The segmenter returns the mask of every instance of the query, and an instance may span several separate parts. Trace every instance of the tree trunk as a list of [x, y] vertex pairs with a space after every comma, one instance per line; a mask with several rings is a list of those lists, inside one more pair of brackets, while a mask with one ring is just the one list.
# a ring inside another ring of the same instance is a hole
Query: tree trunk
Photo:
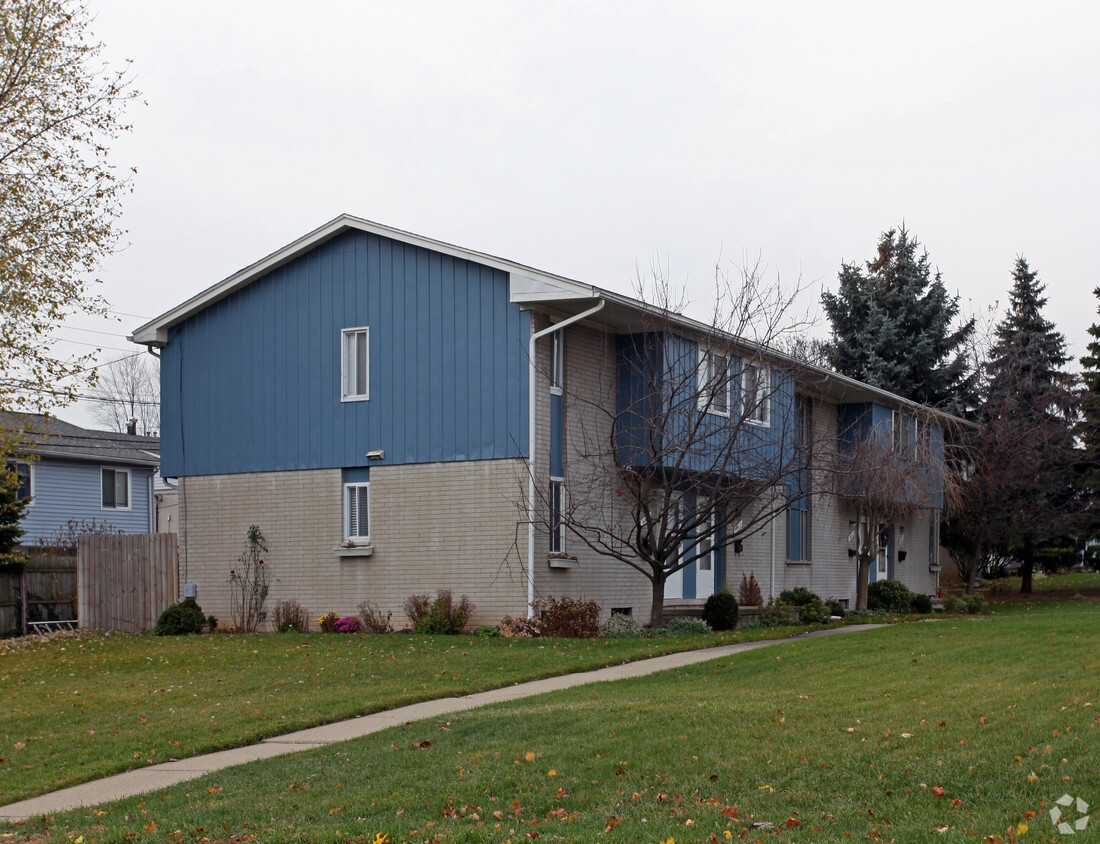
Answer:
[[663, 608], [664, 602], [665, 582], [664, 578], [653, 577], [651, 581], [652, 587], [652, 591], [650, 625], [651, 628], [658, 628], [663, 626]]
[[1021, 593], [1026, 594], [1032, 594], [1033, 588], [1034, 552], [1031, 536], [1024, 536], [1023, 561], [1021, 569]]
[[967, 575], [966, 595], [973, 594], [976, 588], [976, 582], [979, 565], [984, 553], [983, 544], [980, 539], [976, 543], [976, 550], [971, 562], [971, 565]]
[[867, 605], [869, 584], [869, 573], [871, 561], [860, 556], [857, 559], [857, 586], [856, 609], [866, 609]]

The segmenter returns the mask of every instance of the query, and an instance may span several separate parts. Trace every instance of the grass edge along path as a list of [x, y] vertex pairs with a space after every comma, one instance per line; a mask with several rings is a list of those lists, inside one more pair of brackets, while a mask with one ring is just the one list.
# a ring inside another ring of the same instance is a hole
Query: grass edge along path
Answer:
[[674, 636], [649, 639], [486, 639], [470, 636], [271, 634], [167, 637], [82, 631], [0, 642], [0, 805], [161, 762], [245, 746], [288, 733], [427, 700], [455, 697], [539, 679], [596, 669], [672, 653], [748, 641], [796, 636], [820, 627], [753, 628], [701, 636]]
[[794, 637], [764, 639], [672, 653], [582, 672], [538, 679], [458, 697], [438, 698], [277, 736], [261, 743], [152, 766], [81, 784], [0, 807], [0, 820], [16, 821], [138, 795], [171, 786], [234, 766], [361, 738], [392, 727], [426, 719], [442, 717], [497, 703], [512, 701], [586, 685], [630, 679], [731, 656], [758, 648], [832, 635], [864, 632], [883, 625], [849, 625], [808, 631]]
[[314, 842], [516, 842], [530, 840], [661, 842], [768, 841], [991, 842], [1062, 841], [1048, 815], [1064, 793], [1096, 804], [1099, 779], [1100, 612], [1084, 613], [1041, 612], [1010, 618], [956, 618], [937, 623], [897, 625], [859, 635], [803, 640], [599, 687], [585, 686], [411, 723], [354, 741], [234, 768], [152, 794], [4, 828], [24, 842]]

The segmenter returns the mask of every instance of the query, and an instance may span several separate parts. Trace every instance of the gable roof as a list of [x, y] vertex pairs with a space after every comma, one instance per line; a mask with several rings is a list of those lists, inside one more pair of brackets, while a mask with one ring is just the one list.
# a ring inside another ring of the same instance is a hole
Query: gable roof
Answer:
[[128, 339], [139, 344], [157, 347], [166, 345], [168, 329], [323, 243], [349, 230], [362, 231], [504, 271], [510, 275], [512, 301], [528, 301], [602, 298], [609, 293], [598, 288], [497, 257], [387, 226], [347, 214], [342, 215], [237, 272], [136, 329]]
[[[660, 315], [689, 336], [703, 338], [717, 334], [714, 327], [677, 313], [668, 313], [638, 299], [491, 255], [401, 230], [348, 214], [342, 215], [217, 283], [135, 330], [128, 340], [151, 347], [163, 347], [167, 342], [169, 329], [321, 244], [347, 231], [362, 231], [503, 271], [509, 274], [509, 301], [523, 305], [550, 307], [562, 315], [571, 316], [590, 308], [597, 299], [607, 303], [599, 317], [600, 323], [628, 332], [644, 314]], [[798, 380], [804, 387], [839, 403], [874, 402], [900, 408], [968, 427], [967, 421], [817, 365], [806, 362], [731, 334], [727, 339], [750, 354], [759, 354], [799, 374]]]
[[39, 414], [4, 412], [0, 414], [0, 427], [13, 433], [17, 454], [56, 458], [74, 461], [156, 467], [160, 461], [160, 438], [89, 429], [66, 422], [55, 417]]

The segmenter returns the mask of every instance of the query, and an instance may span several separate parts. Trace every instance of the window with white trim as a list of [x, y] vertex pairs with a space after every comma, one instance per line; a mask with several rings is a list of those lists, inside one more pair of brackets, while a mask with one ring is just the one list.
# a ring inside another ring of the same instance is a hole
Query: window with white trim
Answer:
[[369, 491], [369, 482], [362, 483], [349, 483], [344, 485], [345, 511], [345, 539], [349, 542], [359, 544], [369, 544], [370, 540]]
[[130, 509], [130, 490], [131, 472], [126, 469], [102, 468], [101, 473], [101, 509]]
[[746, 420], [755, 424], [770, 425], [770, 398], [767, 388], [769, 381], [769, 374], [768, 369], [756, 363], [744, 362], [742, 368], [741, 378], [743, 409]]
[[341, 401], [357, 401], [369, 399], [369, 329], [365, 327], [343, 329], [341, 333]]
[[912, 431], [913, 417], [900, 411], [895, 410], [892, 415], [893, 435], [893, 449], [895, 453], [912, 457], [913, 451], [913, 444]]
[[930, 566], [935, 566], [939, 565], [939, 523], [938, 525], [939, 515], [938, 511], [929, 510], [929, 534], [928, 538], [929, 552], [929, 562]]
[[549, 553], [556, 555], [565, 554], [564, 542], [563, 505], [564, 483], [562, 478], [551, 478], [549, 484], [548, 498], [549, 510], [548, 516], [549, 530]]
[[15, 491], [17, 500], [31, 499], [29, 506], [33, 505], [34, 487], [34, 476], [32, 464], [25, 462], [11, 461], [6, 464], [9, 471], [18, 475], [19, 483]]
[[550, 390], [551, 394], [562, 395], [564, 379], [563, 330], [559, 330], [551, 333]]
[[728, 417], [730, 410], [730, 381], [729, 372], [730, 364], [729, 355], [700, 345], [699, 358], [698, 386], [699, 392], [699, 408], [706, 412]]

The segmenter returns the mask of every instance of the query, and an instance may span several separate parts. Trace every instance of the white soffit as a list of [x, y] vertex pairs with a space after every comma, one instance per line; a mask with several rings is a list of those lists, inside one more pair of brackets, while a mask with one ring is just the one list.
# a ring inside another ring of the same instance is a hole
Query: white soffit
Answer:
[[591, 299], [595, 297], [593, 288], [576, 284], [564, 284], [545, 278], [537, 278], [514, 272], [510, 273], [509, 284], [510, 302], [517, 303], [555, 301], [577, 299]]

